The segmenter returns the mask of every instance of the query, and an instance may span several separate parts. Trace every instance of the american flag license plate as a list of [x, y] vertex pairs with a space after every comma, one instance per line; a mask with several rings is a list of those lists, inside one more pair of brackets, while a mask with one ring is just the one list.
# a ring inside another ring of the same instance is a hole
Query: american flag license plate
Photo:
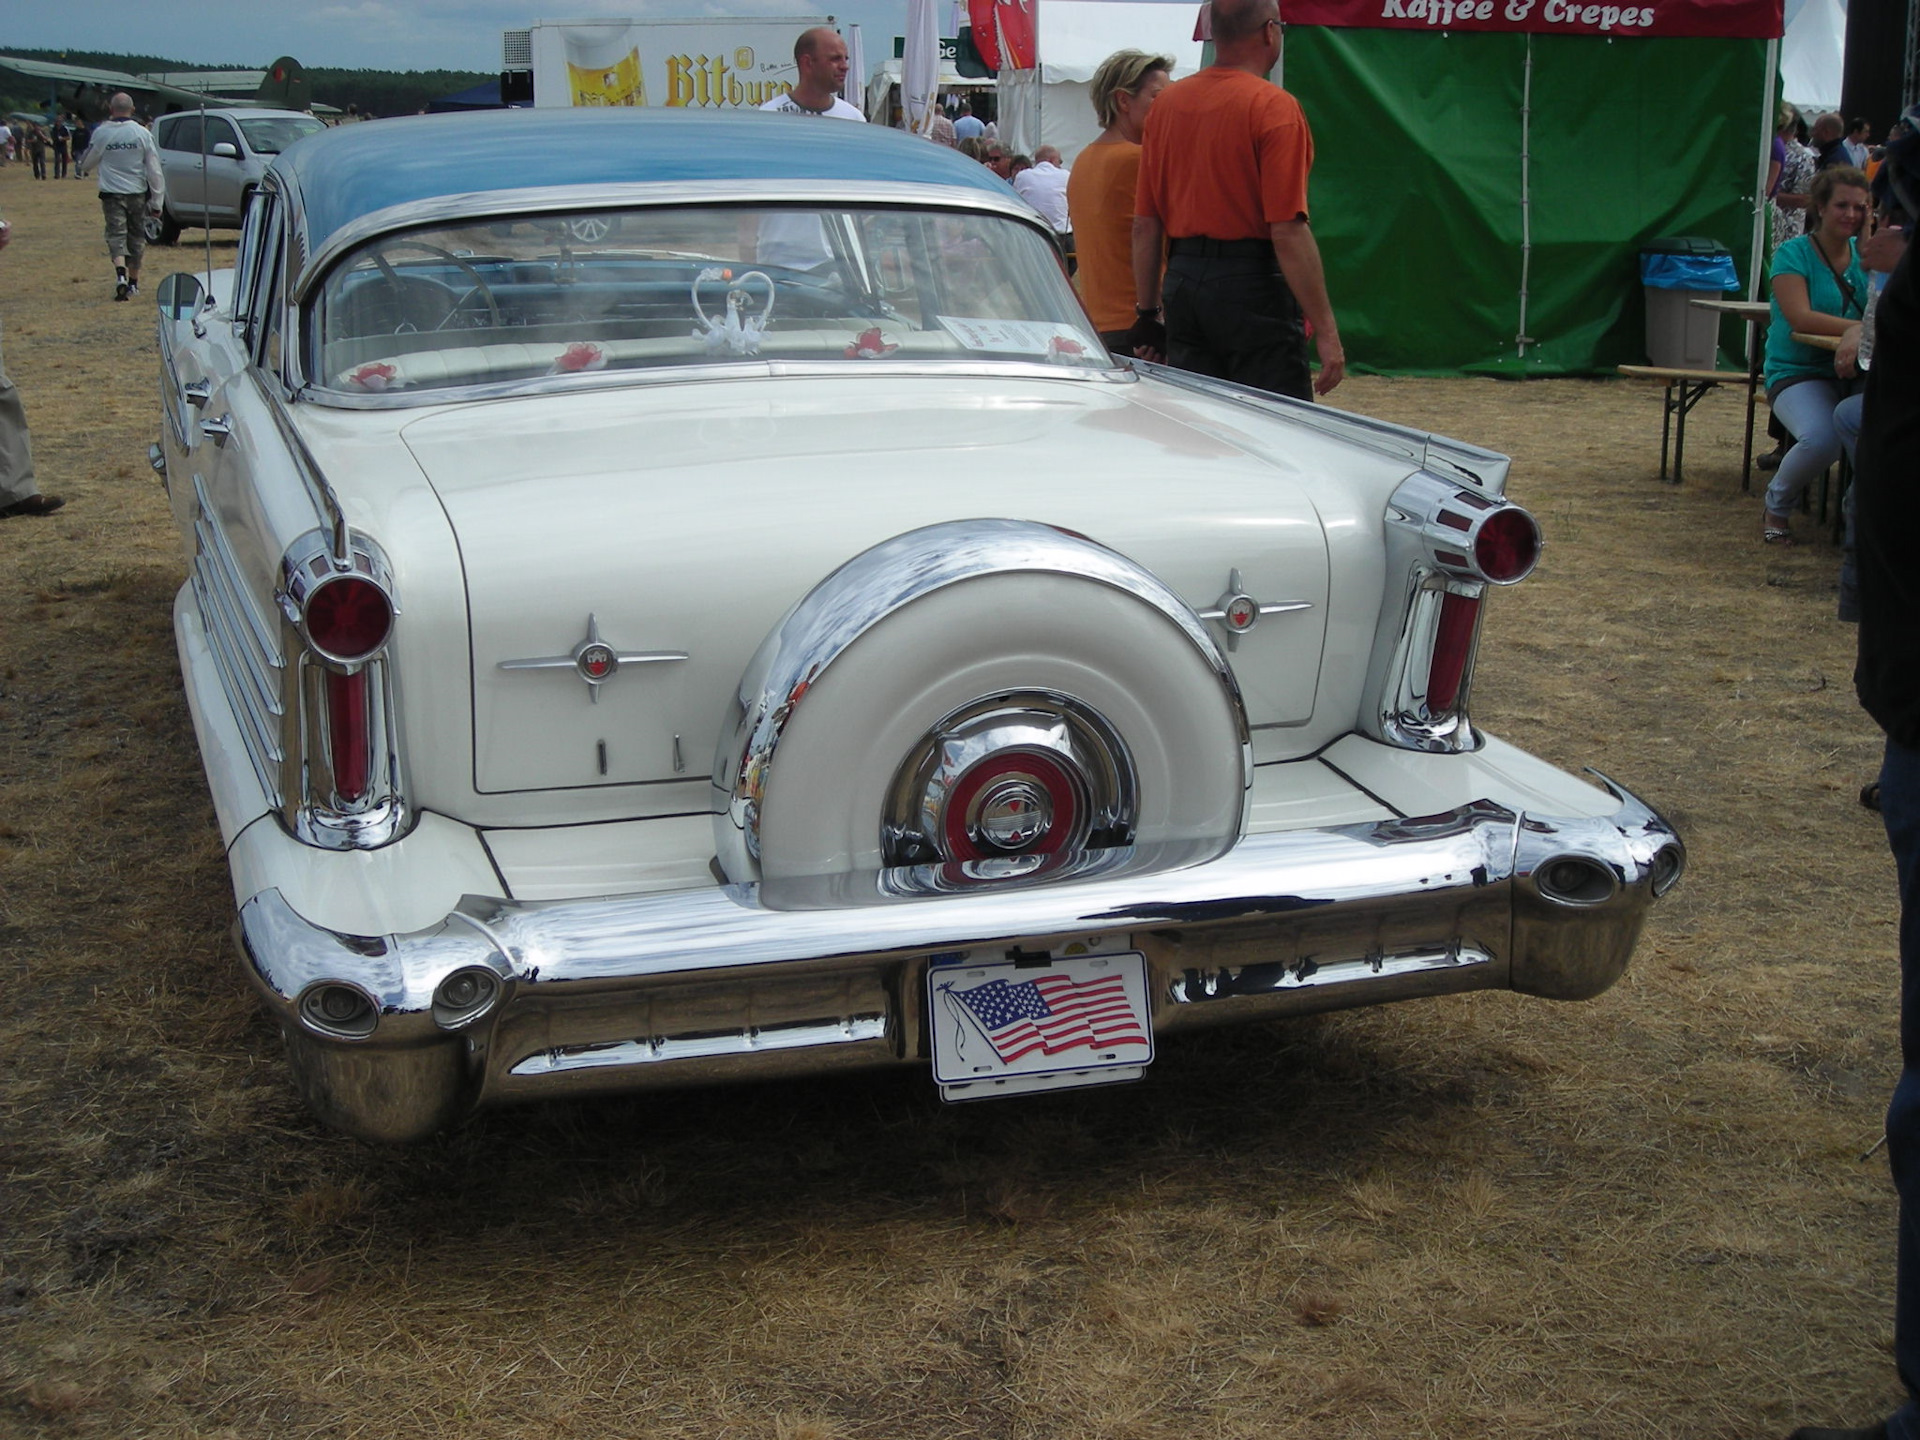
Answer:
[[984, 1098], [1137, 1079], [1155, 1052], [1145, 964], [1140, 952], [1063, 956], [1036, 967], [1011, 961], [934, 963], [927, 972], [934, 1076], [947, 1100]]

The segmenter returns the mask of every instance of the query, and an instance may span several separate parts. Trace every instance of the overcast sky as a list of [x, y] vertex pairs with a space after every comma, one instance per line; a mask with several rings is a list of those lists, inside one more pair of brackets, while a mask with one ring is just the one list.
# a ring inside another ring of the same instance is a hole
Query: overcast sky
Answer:
[[[870, 65], [891, 51], [891, 37], [904, 28], [905, 0], [841, 0], [833, 4], [796, 0], [741, 0], [733, 5], [703, 0], [436, 0], [322, 0], [286, 7], [254, 0], [212, 0], [159, 4], [149, 0], [7, 0], [0, 17], [0, 54], [19, 48], [82, 47], [90, 50], [174, 56], [210, 66], [261, 68], [285, 53], [311, 67], [498, 71], [501, 58], [501, 32], [543, 19], [746, 14], [756, 16], [831, 14], [841, 23], [860, 23]], [[938, 8], [944, 31], [950, 6], [942, 0]]]

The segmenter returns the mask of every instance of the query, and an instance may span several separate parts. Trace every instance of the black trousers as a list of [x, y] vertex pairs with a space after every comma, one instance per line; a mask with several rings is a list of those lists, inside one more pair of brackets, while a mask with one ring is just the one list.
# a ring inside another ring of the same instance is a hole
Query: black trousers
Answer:
[[1261, 248], [1239, 241], [1247, 253], [1215, 255], [1182, 252], [1182, 242], [1175, 241], [1163, 284], [1164, 323], [1166, 327], [1169, 365], [1302, 400], [1312, 401], [1312, 386], [1301, 310], [1268, 247], [1264, 254], [1250, 253]]

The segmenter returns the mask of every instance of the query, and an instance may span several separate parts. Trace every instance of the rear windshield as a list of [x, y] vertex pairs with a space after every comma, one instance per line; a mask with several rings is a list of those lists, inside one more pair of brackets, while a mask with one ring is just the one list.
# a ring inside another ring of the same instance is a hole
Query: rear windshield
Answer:
[[907, 362], [1007, 360], [1087, 367], [1111, 365], [1063, 272], [1056, 250], [1038, 230], [1007, 217], [966, 212], [796, 207], [627, 209], [426, 228], [373, 240], [340, 260], [323, 284], [310, 320], [321, 385], [348, 391], [416, 391], [578, 372], [767, 361], [827, 361], [859, 366]]
[[258, 117], [254, 118], [239, 118], [238, 122], [251, 149], [259, 154], [278, 154], [299, 139], [327, 128], [320, 120], [305, 117]]

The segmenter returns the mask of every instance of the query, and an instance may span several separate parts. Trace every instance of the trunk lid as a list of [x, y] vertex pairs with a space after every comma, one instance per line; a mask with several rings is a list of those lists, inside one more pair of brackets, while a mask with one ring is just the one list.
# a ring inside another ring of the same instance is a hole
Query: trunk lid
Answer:
[[[900, 532], [951, 518], [1012, 516], [1086, 533], [1150, 569], [1198, 610], [1211, 609], [1238, 568], [1245, 589], [1263, 602], [1307, 601], [1313, 609], [1265, 618], [1232, 655], [1255, 725], [1298, 724], [1310, 719], [1328, 616], [1328, 548], [1309, 487], [1342, 483], [1342, 468], [1392, 465], [1326, 437], [1257, 420], [1262, 437], [1286, 440], [1288, 453], [1256, 455], [1233, 407], [1151, 386], [977, 376], [872, 375], [853, 388], [844, 378], [771, 377], [544, 396], [439, 411], [404, 426], [405, 441], [437, 492], [457, 534], [469, 603], [476, 790], [490, 793], [682, 780], [703, 775], [744, 666], [773, 624], [817, 582], [850, 557]], [[502, 669], [502, 662], [563, 661], [589, 638], [589, 623], [614, 652], [685, 652], [687, 659], [623, 664], [596, 688], [572, 665]]]

